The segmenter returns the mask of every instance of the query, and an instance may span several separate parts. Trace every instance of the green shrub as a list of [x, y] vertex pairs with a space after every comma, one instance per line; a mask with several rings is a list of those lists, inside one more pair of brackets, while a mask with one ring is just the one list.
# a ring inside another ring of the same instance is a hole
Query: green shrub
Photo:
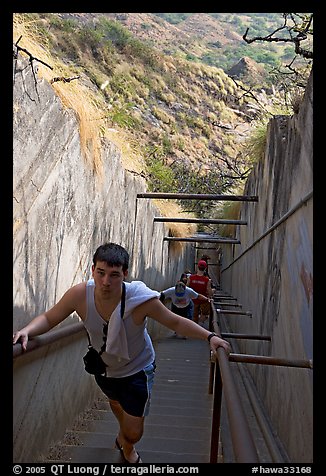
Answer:
[[170, 167], [164, 164], [163, 158], [162, 158], [164, 154], [163, 147], [153, 147], [148, 149], [150, 154], [145, 156], [145, 159], [149, 176], [150, 182], [149, 186], [151, 191], [172, 192], [177, 192], [175, 178], [174, 174]]
[[114, 108], [110, 111], [108, 116], [114, 124], [116, 124], [121, 127], [132, 129], [140, 129], [141, 125], [141, 121], [137, 118], [131, 115], [131, 111], [129, 110], [132, 105], [128, 104], [118, 108]]

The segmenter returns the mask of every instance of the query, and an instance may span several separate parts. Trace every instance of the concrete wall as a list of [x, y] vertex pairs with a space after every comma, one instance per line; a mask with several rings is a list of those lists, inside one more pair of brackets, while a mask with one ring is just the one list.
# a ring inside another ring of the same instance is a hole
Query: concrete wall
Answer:
[[[312, 164], [313, 154], [312, 131], [313, 127], [312, 106], [313, 85], [311, 76], [299, 114], [289, 117], [276, 117], [270, 122], [268, 140], [265, 156], [255, 167], [246, 184], [245, 194], [259, 196], [259, 203], [243, 202], [240, 218], [249, 222], [247, 226], [238, 226], [237, 235], [242, 244], [225, 247], [223, 255], [222, 287], [238, 299], [245, 309], [253, 312], [252, 319], [241, 316], [227, 318], [232, 330], [238, 332], [265, 334], [272, 336], [271, 343], [255, 341], [239, 341], [240, 350], [244, 353], [281, 357], [289, 359], [312, 359], [313, 349], [313, 303], [312, 282], [313, 278], [312, 241], [312, 223], [313, 201], [312, 197], [313, 183]], [[267, 410], [276, 433], [282, 442], [292, 462], [312, 462], [313, 437], [312, 415], [313, 406], [312, 370], [275, 366], [247, 365]], [[290, 210], [294, 211], [272, 231], [262, 236]]]
[[[107, 142], [102, 143], [103, 181], [99, 179], [82, 157], [78, 122], [74, 111], [64, 108], [48, 82], [37, 78], [37, 86], [28, 63], [19, 61], [14, 63], [14, 137], [13, 192], [14, 198], [13, 329], [20, 328], [36, 315], [53, 305], [70, 286], [90, 277], [92, 257], [97, 246], [108, 241], [118, 242], [131, 253], [130, 273], [128, 280], [139, 279], [154, 289], [160, 290], [171, 285], [194, 259], [185, 247], [180, 247], [177, 256], [171, 253], [171, 245], [162, 241], [167, 226], [161, 223], [153, 224], [153, 217], [160, 214], [149, 200], [138, 200], [136, 215], [136, 194], [147, 190], [144, 180], [125, 171], [121, 164], [119, 149]], [[14, 363], [14, 462], [35, 462], [40, 454], [46, 451], [49, 445], [62, 437], [66, 428], [94, 397], [97, 390], [91, 377], [83, 370], [82, 357], [87, 349], [87, 340], [83, 334], [51, 345], [16, 359]], [[148, 327], [153, 339], [167, 331], [152, 321]], [[79, 320], [77, 316], [70, 316], [61, 326], [69, 325]]]

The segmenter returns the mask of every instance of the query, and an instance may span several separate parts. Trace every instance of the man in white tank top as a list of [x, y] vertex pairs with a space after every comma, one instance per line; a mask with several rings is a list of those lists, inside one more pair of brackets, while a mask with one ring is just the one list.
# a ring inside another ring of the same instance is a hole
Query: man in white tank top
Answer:
[[125, 463], [133, 464], [142, 462], [140, 456], [134, 446], [143, 436], [144, 419], [148, 412], [155, 367], [155, 355], [152, 343], [146, 328], [147, 318], [151, 318], [179, 334], [208, 341], [212, 352], [216, 353], [218, 347], [223, 347], [229, 355], [230, 349], [229, 343], [190, 320], [171, 312], [159, 300], [160, 293], [149, 288], [142, 281], [125, 282], [128, 274], [129, 254], [123, 247], [114, 243], [109, 243], [99, 246], [93, 257], [92, 280], [72, 286], [51, 309], [36, 317], [22, 329], [13, 334], [13, 343], [20, 342], [25, 351], [29, 338], [45, 333], [60, 323], [74, 312], [80, 316], [88, 333], [90, 343], [100, 356], [106, 367], [104, 373], [94, 375], [97, 384], [108, 397], [111, 408], [120, 425], [119, 432], [115, 441], [116, 446], [120, 451]]

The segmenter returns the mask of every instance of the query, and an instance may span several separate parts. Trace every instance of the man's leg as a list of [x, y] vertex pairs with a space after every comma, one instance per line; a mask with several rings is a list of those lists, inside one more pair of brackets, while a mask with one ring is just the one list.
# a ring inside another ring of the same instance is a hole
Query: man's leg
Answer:
[[210, 303], [205, 302], [200, 304], [200, 316], [199, 320], [202, 324], [203, 323], [209, 318], [210, 310], [211, 308]]
[[134, 447], [134, 446], [141, 438], [143, 434], [144, 424], [144, 417], [138, 417], [127, 414], [122, 408], [118, 401], [114, 400], [109, 400], [110, 406], [113, 412], [119, 423], [120, 428], [119, 433], [117, 438], [118, 442], [123, 448], [123, 453], [126, 459], [130, 462], [136, 462], [138, 458], [138, 455]]
[[194, 304], [192, 300], [191, 300], [188, 306], [187, 307], [187, 317], [188, 319], [193, 320], [193, 314]]
[[[173, 312], [176, 314], [181, 316], [182, 317], [186, 317], [186, 312], [185, 308], [179, 308], [172, 303], [171, 310]], [[183, 338], [187, 338], [184, 336], [182, 336], [178, 335], [175, 331], [174, 335], [177, 337]]]
[[194, 303], [193, 316], [193, 321], [197, 323], [198, 325], [199, 317], [199, 307], [200, 305], [196, 303]]

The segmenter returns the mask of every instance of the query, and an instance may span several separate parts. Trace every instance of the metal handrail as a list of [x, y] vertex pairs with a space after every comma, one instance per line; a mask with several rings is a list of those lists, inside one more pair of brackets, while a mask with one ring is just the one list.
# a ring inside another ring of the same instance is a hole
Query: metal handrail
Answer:
[[197, 194], [179, 193], [151, 192], [146, 193], [138, 193], [136, 198], [143, 198], [166, 199], [175, 199], [179, 200], [183, 199], [190, 200], [194, 199], [195, 200], [215, 200], [222, 201], [220, 200], [233, 201], [249, 201], [258, 202], [258, 196], [234, 195], [209, 194]]
[[270, 227], [251, 244], [243, 251], [230, 263], [226, 267], [221, 269], [221, 273], [222, 273], [232, 266], [236, 262], [246, 253], [254, 247], [258, 243], [269, 234], [285, 221], [308, 201], [313, 197], [313, 191], [311, 191], [302, 199]]
[[[231, 371], [227, 355], [223, 347], [217, 348], [217, 362], [212, 359], [212, 362], [215, 368], [215, 385], [218, 395], [214, 391], [213, 414], [210, 463], [216, 463], [217, 457], [216, 443], [219, 439], [219, 428], [221, 397], [220, 393], [223, 388], [229, 423], [232, 443], [235, 457], [237, 463], [258, 463], [259, 459], [250, 430]], [[211, 307], [213, 314], [213, 327], [215, 332], [221, 337], [221, 333], [217, 321], [217, 314], [212, 302]], [[218, 387], [218, 381], [222, 381], [222, 386]]]
[[[219, 430], [220, 422], [222, 383], [224, 388], [224, 397], [227, 409], [232, 443], [236, 462], [241, 463], [249, 462], [254, 463], [258, 462], [258, 457], [254, 443], [251, 434], [231, 372], [229, 362], [240, 362], [258, 364], [304, 368], [309, 369], [313, 369], [313, 361], [311, 360], [278, 358], [270, 356], [263, 356], [243, 354], [230, 353], [227, 360], [225, 350], [220, 347], [217, 350], [217, 355], [211, 357], [211, 370], [209, 388], [209, 393], [213, 393], [213, 410], [210, 463], [216, 463], [217, 457], [217, 451], [216, 442], [219, 438]], [[258, 338], [260, 337], [251, 335], [221, 333], [218, 322], [218, 314], [212, 301], [211, 306], [213, 316], [210, 320], [210, 326], [219, 337]], [[259, 336], [263, 339], [270, 340], [270, 336]], [[213, 372], [215, 380], [213, 392]]]
[[30, 338], [27, 344], [26, 352], [23, 350], [21, 344], [17, 343], [13, 345], [13, 358], [16, 358], [27, 353], [42, 347], [50, 344], [64, 338], [79, 333], [83, 331], [86, 332], [84, 325], [80, 322], [81, 323], [76, 323], [59, 328], [52, 331], [47, 332], [42, 335]]

